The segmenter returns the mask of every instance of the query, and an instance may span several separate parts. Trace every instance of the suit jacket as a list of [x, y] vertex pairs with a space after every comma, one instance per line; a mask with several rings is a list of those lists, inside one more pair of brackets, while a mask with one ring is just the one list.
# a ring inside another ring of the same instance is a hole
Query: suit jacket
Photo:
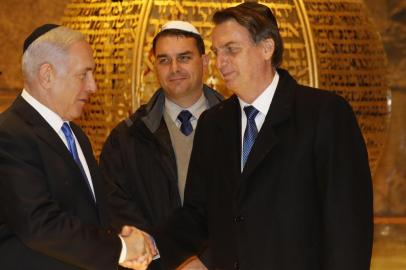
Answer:
[[202, 241], [209, 239], [213, 269], [276, 270], [368, 270], [370, 265], [373, 229], [372, 192], [370, 172], [365, 144], [352, 109], [344, 99], [332, 93], [299, 85], [286, 71], [279, 69], [280, 80], [264, 123], [257, 137], [242, 173], [240, 168], [241, 148], [241, 112], [238, 98], [234, 96], [208, 111], [201, 116], [196, 132], [186, 188], [184, 207], [177, 212], [164, 227], [151, 232], [155, 237], [163, 261], [169, 269], [198, 248]]
[[[125, 224], [132, 224], [144, 230], [163, 223], [173, 211], [182, 206], [178, 186], [178, 180], [175, 154], [172, 145], [170, 135], [163, 116], [165, 98], [163, 90], [159, 88], [147, 104], [143, 105], [131, 116], [117, 125], [112, 131], [104, 145], [100, 160], [100, 164], [106, 184], [109, 188], [109, 199], [114, 226], [118, 228]], [[223, 99], [221, 95], [204, 85], [203, 91], [210, 107], [218, 103]], [[161, 269], [158, 260], [152, 263], [149, 269]], [[203, 254], [200, 258], [207, 264]]]
[[104, 228], [108, 223], [107, 216], [104, 210], [105, 204], [96, 161], [93, 156], [89, 140], [79, 127], [71, 122], [71, 127], [84, 153], [91, 174], [97, 201], [96, 205], [81, 172], [64, 143], [52, 128], [32, 106], [19, 96], [8, 110], [0, 115], [0, 254], [1, 268], [6, 270], [19, 269], [39, 270], [48, 269], [116, 269], [121, 247], [120, 241], [116, 234]]

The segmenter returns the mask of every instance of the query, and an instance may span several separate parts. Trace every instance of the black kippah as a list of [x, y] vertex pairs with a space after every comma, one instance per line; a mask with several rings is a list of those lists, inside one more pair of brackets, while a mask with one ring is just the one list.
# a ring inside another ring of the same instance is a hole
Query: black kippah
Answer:
[[35, 40], [49, 31], [60, 26], [61, 25], [51, 24], [45, 24], [35, 29], [25, 40], [23, 46], [23, 54], [27, 49]]

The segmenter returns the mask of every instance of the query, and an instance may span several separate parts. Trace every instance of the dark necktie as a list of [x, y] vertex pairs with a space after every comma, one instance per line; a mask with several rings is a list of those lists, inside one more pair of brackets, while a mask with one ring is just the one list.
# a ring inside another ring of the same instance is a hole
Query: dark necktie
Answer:
[[252, 106], [245, 106], [244, 109], [247, 119], [247, 125], [244, 133], [243, 144], [243, 151], [242, 156], [243, 162], [243, 166], [245, 166], [247, 160], [252, 147], [255, 141], [256, 137], [258, 133], [257, 127], [255, 122], [255, 118], [259, 111]]
[[74, 137], [71, 129], [68, 123], [64, 122], [61, 128], [61, 129], [64, 134], [68, 144], [68, 148], [74, 160], [78, 166], [80, 170], [81, 171], [87, 185], [94, 199], [94, 195], [91, 188], [85, 172], [81, 162], [79, 158], [77, 149]]
[[193, 129], [192, 125], [191, 124], [190, 119], [192, 116], [192, 114], [187, 110], [182, 110], [179, 114], [177, 118], [180, 120], [181, 124], [180, 129], [183, 134], [187, 136], [192, 133]]

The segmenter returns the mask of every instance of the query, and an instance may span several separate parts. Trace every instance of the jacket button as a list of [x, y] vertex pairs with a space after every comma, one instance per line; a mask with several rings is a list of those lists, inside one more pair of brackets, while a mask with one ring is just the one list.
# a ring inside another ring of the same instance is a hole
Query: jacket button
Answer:
[[240, 216], [236, 216], [234, 219], [235, 222], [238, 223], [244, 221], [244, 217], [239, 215]]
[[239, 270], [240, 268], [239, 263], [238, 262], [234, 262], [234, 269]]

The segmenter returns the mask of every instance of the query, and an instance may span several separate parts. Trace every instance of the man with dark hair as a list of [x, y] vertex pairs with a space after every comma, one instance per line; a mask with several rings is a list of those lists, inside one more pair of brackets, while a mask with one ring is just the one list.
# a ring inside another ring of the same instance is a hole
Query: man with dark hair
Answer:
[[116, 269], [119, 263], [126, 266], [126, 259], [135, 259], [144, 253], [145, 263], [132, 260], [132, 266], [138, 269], [145, 269], [152, 258], [149, 249], [144, 250], [144, 238], [148, 243], [149, 237], [131, 227], [117, 228], [121, 232], [120, 236], [110, 229], [107, 211], [107, 204], [101, 181], [101, 176], [88, 139], [82, 130], [72, 122], [81, 115], [85, 104], [97, 89], [93, 74], [95, 66], [92, 50], [83, 34], [63, 26], [46, 24], [33, 31], [24, 42], [22, 61], [24, 88], [22, 92], [5, 112], [0, 115], [0, 269], [5, 270], [37, 270], [52, 269], [65, 270], [82, 269], [105, 270]]
[[[181, 21], [171, 21], [164, 25], [161, 31], [154, 37], [152, 49], [155, 59], [155, 68], [161, 88], [157, 90], [149, 102], [141, 107], [132, 115], [113, 129], [103, 148], [100, 161], [105, 178], [110, 187], [110, 202], [115, 225], [119, 228], [124, 224], [128, 223], [143, 229], [147, 229], [163, 223], [171, 213], [182, 205], [187, 170], [194, 137], [194, 131], [200, 114], [208, 108], [220, 102], [222, 98], [218, 93], [203, 84], [203, 74], [207, 66], [208, 62], [203, 41], [197, 29], [189, 23]], [[195, 258], [185, 264], [182, 269], [206, 269], [199, 259]], [[162, 269], [158, 258], [152, 265], [150, 269]], [[203, 252], [199, 257], [204, 263], [208, 263]]]
[[215, 26], [212, 33], [212, 49], [216, 56], [216, 64], [226, 84], [235, 94], [227, 100], [207, 111], [201, 116], [197, 127], [189, 169], [183, 207], [173, 215], [165, 226], [153, 232], [164, 265], [169, 269], [197, 250], [203, 242], [209, 240], [212, 269], [281, 270], [368, 270], [370, 265], [373, 229], [372, 188], [366, 146], [351, 107], [344, 99], [330, 92], [299, 85], [286, 70], [279, 68], [282, 61], [282, 44], [275, 18], [267, 7], [256, 3], [244, 3], [215, 13], [213, 19]]

